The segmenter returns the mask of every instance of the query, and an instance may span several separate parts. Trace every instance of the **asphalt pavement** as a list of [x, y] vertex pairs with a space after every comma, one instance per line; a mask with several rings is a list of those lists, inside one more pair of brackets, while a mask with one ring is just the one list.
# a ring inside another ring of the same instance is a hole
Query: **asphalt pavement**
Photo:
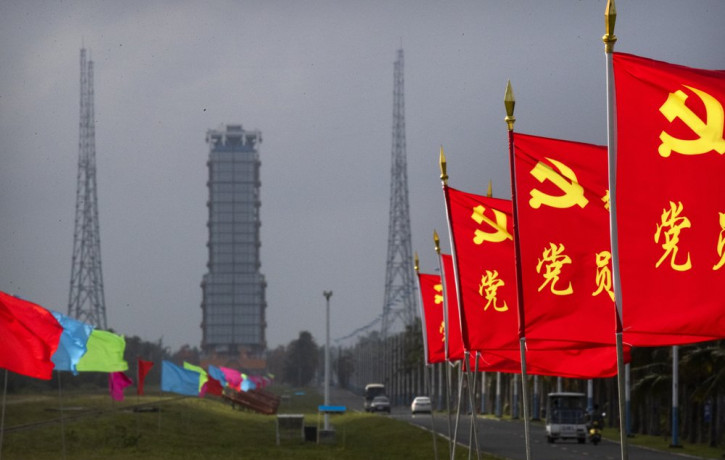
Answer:
[[[471, 445], [475, 454], [477, 438], [479, 452], [486, 453], [510, 460], [526, 460], [524, 424], [522, 420], [497, 419], [479, 416], [475, 418], [476, 437], [471, 438], [471, 415], [461, 414], [455, 438], [458, 443], [466, 447]], [[590, 443], [579, 444], [575, 441], [559, 441], [551, 444], [546, 441], [545, 428], [543, 422], [531, 422], [530, 429], [531, 460], [618, 460], [622, 458], [620, 443], [604, 439], [596, 446]], [[427, 430], [433, 429], [441, 436], [449, 438], [448, 417], [443, 413], [411, 415], [409, 407], [394, 407], [390, 417], [413, 424]], [[677, 452], [665, 452], [637, 447], [630, 444], [628, 448], [628, 456], [630, 460], [684, 460], [700, 458], [689, 455], [685, 451]], [[344, 405], [350, 410], [363, 411], [363, 398], [346, 390], [331, 388], [331, 405]], [[455, 414], [452, 414], [450, 421], [452, 432], [456, 427]], [[469, 443], [472, 438], [475, 443]]]

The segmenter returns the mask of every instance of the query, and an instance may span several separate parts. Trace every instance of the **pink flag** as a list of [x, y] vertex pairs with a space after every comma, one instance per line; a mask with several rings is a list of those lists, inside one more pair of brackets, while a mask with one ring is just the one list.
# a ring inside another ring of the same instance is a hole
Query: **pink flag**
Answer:
[[132, 385], [133, 383], [132, 379], [127, 376], [122, 372], [110, 372], [109, 375], [109, 386], [110, 394], [113, 399], [117, 401], [123, 401], [124, 397], [124, 389], [128, 386]]
[[240, 371], [220, 366], [220, 370], [223, 372], [225, 377], [227, 381], [228, 386], [239, 391], [241, 390], [242, 377]]

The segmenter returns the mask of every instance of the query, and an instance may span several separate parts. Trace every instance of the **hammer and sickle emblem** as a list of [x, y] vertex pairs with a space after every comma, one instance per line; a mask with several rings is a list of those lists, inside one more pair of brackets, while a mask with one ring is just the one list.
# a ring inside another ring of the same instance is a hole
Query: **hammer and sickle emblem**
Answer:
[[479, 245], [486, 241], [497, 243], [509, 239], [513, 240], [512, 236], [507, 230], [507, 217], [505, 213], [492, 208], [495, 218], [495, 222], [488, 217], [484, 215], [485, 208], [481, 205], [474, 207], [471, 217], [479, 225], [485, 222], [495, 229], [495, 232], [485, 232], [478, 229], [475, 230], [473, 240], [475, 244]]
[[549, 180], [565, 193], [557, 196], [552, 195], [548, 195], [536, 189], [530, 191], [531, 198], [528, 202], [532, 208], [537, 209], [543, 204], [549, 206], [559, 208], [567, 208], [577, 205], [583, 208], [587, 205], [588, 200], [584, 195], [583, 187], [577, 182], [577, 178], [573, 170], [561, 162], [548, 158], [546, 159], [557, 168], [558, 172], [548, 165], [540, 161], [536, 165], [529, 173], [541, 183]]
[[722, 105], [717, 99], [705, 92], [689, 86], [683, 85], [701, 99], [706, 109], [706, 122], [698, 117], [685, 103], [688, 97], [681, 89], [669, 94], [665, 103], [658, 109], [671, 123], [675, 118], [679, 118], [699, 137], [695, 139], [678, 139], [663, 131], [659, 135], [661, 143], [658, 149], [659, 154], [663, 157], [668, 157], [673, 151], [686, 155], [695, 155], [707, 153], [713, 150], [721, 154], [725, 153], [725, 141], [723, 137], [723, 130], [725, 117]]

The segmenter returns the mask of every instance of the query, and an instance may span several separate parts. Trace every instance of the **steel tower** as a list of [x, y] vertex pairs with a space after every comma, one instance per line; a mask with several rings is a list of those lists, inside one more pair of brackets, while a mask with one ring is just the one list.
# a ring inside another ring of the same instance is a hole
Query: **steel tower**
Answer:
[[382, 337], [386, 338], [396, 319], [401, 319], [404, 326], [412, 325], [417, 313], [414, 278], [408, 194], [405, 125], [404, 82], [404, 69], [403, 50], [399, 48], [394, 66], [393, 121], [390, 206], [385, 291], [382, 324]]
[[80, 59], [80, 103], [79, 148], [74, 238], [68, 312], [69, 316], [93, 325], [101, 329], [106, 329], [107, 325], [102, 272], [97, 197], [94, 106], [93, 61], [86, 59], [86, 50], [81, 48]]

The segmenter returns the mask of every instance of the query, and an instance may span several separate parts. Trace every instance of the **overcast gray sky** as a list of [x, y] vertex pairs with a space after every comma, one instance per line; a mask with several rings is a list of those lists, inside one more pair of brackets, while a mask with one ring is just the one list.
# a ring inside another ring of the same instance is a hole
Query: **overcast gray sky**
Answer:
[[[103, 270], [108, 326], [123, 334], [164, 341], [167, 346], [200, 345], [201, 279], [206, 270], [207, 130], [228, 123], [262, 131], [262, 271], [268, 280], [268, 346], [286, 344], [305, 329], [324, 344], [324, 290], [332, 290], [331, 338], [343, 337], [382, 313], [389, 205], [393, 78], [393, 61], [401, 43], [405, 53], [405, 89], [408, 173], [413, 249], [420, 253], [422, 271], [432, 272], [436, 265], [432, 245], [433, 228], [447, 235], [437, 161], [441, 144], [447, 152], [451, 186], [480, 194], [492, 178], [495, 196], [510, 198], [505, 115], [502, 100], [507, 79], [511, 79], [516, 97], [517, 131], [599, 144], [606, 143], [604, 32], [605, 0], [455, 1], [404, 0], [338, 1], [42, 1], [0, 0], [0, 289], [66, 313], [70, 278], [78, 150], [79, 88], [79, 49], [85, 45], [95, 63], [95, 93], [97, 176]], [[694, 67], [725, 69], [725, 2], [721, 0], [618, 0], [617, 50]]]

